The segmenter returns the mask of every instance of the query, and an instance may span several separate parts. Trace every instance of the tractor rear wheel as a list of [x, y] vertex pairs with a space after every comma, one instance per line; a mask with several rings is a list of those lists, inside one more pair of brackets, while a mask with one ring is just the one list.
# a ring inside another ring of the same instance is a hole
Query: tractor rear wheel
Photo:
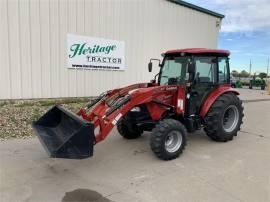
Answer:
[[117, 125], [117, 129], [121, 136], [127, 139], [135, 139], [139, 137], [140, 137], [143, 132], [143, 131], [138, 128], [136, 124], [133, 124], [129, 122], [123, 118], [123, 119], [119, 121]]
[[184, 150], [186, 143], [186, 139], [187, 133], [186, 129], [183, 124], [176, 120], [172, 119], [165, 119], [161, 121], [160, 121], [152, 131], [151, 137], [150, 140], [150, 145], [152, 150], [158, 158], [165, 160], [169, 160], [177, 158], [182, 152]]
[[204, 129], [206, 133], [212, 140], [220, 142], [226, 142], [233, 139], [233, 137], [237, 135], [237, 133], [240, 129], [241, 124], [243, 123], [242, 121], [243, 115], [244, 117], [243, 110], [242, 101], [234, 94], [223, 94], [217, 99], [211, 107], [205, 119], [205, 127]]

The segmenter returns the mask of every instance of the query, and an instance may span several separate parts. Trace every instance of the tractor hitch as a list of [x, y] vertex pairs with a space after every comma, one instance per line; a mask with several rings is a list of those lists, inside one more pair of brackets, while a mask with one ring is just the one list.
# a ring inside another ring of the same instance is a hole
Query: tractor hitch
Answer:
[[32, 124], [34, 130], [40, 141], [50, 157], [57, 158], [81, 159], [93, 156], [93, 147], [95, 143], [94, 127], [93, 124], [84, 120], [80, 117], [73, 113], [65, 109], [61, 105], [56, 105], [47, 112], [37, 121]]

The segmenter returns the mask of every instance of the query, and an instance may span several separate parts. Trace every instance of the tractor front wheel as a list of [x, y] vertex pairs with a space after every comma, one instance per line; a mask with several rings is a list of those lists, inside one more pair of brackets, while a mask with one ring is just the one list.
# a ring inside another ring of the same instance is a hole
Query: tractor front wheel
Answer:
[[165, 160], [169, 160], [177, 158], [182, 152], [184, 150], [186, 143], [186, 139], [187, 133], [186, 129], [183, 124], [176, 120], [172, 119], [165, 119], [161, 121], [160, 121], [152, 131], [151, 137], [150, 140], [150, 145], [152, 150], [158, 158]]
[[242, 123], [242, 119], [244, 115], [243, 112], [242, 101], [234, 94], [223, 94], [217, 99], [211, 107], [206, 117], [205, 118], [205, 127], [204, 129], [206, 133], [212, 140], [220, 142], [225, 142], [233, 139], [233, 137], [237, 135], [237, 133], [240, 129], [240, 127]]
[[123, 119], [119, 121], [117, 125], [117, 129], [120, 135], [125, 138], [128, 139], [135, 139], [139, 137], [140, 137], [143, 132], [143, 131], [138, 128], [136, 124], [133, 124], [128, 121], [124, 118]]

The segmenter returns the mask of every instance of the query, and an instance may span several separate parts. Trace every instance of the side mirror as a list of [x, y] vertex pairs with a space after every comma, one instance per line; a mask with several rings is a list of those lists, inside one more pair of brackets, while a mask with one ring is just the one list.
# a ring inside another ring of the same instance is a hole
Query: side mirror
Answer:
[[148, 71], [151, 72], [152, 72], [152, 61], [158, 61], [159, 62], [159, 66], [161, 66], [160, 63], [160, 59], [151, 58], [149, 63], [148, 64]]
[[148, 71], [151, 72], [152, 72], [152, 62], [149, 62], [148, 65]]

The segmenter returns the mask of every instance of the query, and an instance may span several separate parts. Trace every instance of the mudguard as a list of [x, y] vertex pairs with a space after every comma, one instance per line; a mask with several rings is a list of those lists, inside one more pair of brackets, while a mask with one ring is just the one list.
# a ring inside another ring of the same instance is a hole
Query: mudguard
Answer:
[[203, 104], [200, 109], [200, 117], [204, 118], [208, 112], [213, 103], [215, 102], [217, 98], [223, 94], [227, 93], [231, 93], [230, 92], [235, 94], [238, 95], [240, 94], [237, 90], [233, 88], [228, 84], [229, 85], [225, 85], [219, 86], [209, 94]]

